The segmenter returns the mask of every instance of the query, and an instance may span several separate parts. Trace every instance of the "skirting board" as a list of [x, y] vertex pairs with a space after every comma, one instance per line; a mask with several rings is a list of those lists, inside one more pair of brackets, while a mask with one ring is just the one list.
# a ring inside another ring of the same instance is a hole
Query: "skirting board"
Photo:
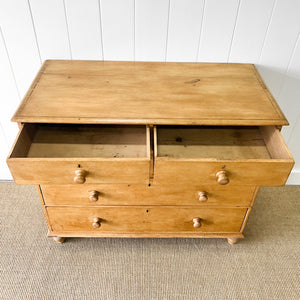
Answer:
[[292, 171], [286, 183], [286, 185], [300, 185], [300, 171], [299, 169], [297, 170], [292, 170]]

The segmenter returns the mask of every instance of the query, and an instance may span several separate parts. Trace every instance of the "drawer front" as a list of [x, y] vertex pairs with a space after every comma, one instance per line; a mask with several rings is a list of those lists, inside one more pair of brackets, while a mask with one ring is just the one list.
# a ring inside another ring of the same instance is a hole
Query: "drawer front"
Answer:
[[171, 185], [147, 185], [107, 184], [97, 185], [87, 184], [78, 186], [72, 185], [46, 185], [41, 187], [44, 199], [46, 205], [51, 206], [68, 205], [91, 206], [114, 205], [174, 205], [219, 206], [234, 206], [247, 207], [251, 205], [255, 189], [255, 186], [237, 186], [230, 188], [223, 186], [217, 186], [201, 185], [197, 186]]
[[[262, 162], [257, 161], [247, 162], [230, 162], [232, 161], [214, 162], [186, 161], [182, 160], [181, 161], [163, 160], [157, 159], [155, 165], [155, 173], [154, 182], [157, 184], [167, 184], [177, 182], [184, 185], [196, 185], [200, 183], [210, 185], [223, 185], [217, 182], [226, 182], [225, 186], [242, 185], [244, 186], [249, 185], [274, 186], [284, 185], [288, 177], [293, 166], [293, 163], [276, 161]], [[222, 172], [227, 177], [226, 181], [222, 181]]]
[[130, 207], [119, 206], [115, 207], [84, 208], [82, 207], [48, 207], [47, 209], [51, 226], [54, 232], [106, 232], [124, 233], [179, 232], [239, 232], [241, 228], [247, 209], [243, 208], [207, 208], [185, 207], [178, 208], [176, 207], [157, 207], [153, 206], [145, 207]]
[[40, 125], [34, 124], [25, 124], [19, 134], [7, 162], [15, 182], [19, 184], [71, 184], [94, 183], [148, 183], [149, 179], [150, 157], [150, 153], [149, 128], [140, 126], [114, 126], [62, 125], [44, 124]]
[[[82, 161], [66, 160], [62, 161], [52, 160], [42, 160], [44, 159], [34, 160], [35, 159], [19, 161], [18, 159], [14, 160], [7, 161], [7, 162], [15, 182], [18, 184], [73, 184], [77, 186], [82, 184], [95, 183], [149, 183], [149, 161], [138, 160], [128, 161], [114, 161], [88, 160]], [[79, 164], [84, 172], [83, 176], [77, 174]], [[80, 178], [84, 178], [85, 182], [81, 182]]]
[[240, 127], [197, 127], [193, 128], [189, 127], [178, 127], [159, 127], [154, 130], [155, 159], [154, 182], [158, 184], [167, 184], [173, 182], [184, 185], [189, 184], [194, 185], [198, 184], [221, 185], [258, 185], [269, 186], [284, 185], [294, 164], [293, 159], [286, 146], [278, 130], [274, 127], [253, 127], [248, 128]]

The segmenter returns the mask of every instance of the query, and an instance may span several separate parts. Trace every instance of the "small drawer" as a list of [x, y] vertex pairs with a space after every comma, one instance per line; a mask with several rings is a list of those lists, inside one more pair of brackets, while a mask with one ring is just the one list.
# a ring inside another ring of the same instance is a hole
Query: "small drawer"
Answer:
[[106, 233], [110, 232], [117, 233], [132, 233], [187, 232], [192, 232], [196, 233], [201, 232], [216, 232], [220, 233], [225, 232], [240, 232], [247, 208], [209, 208], [173, 207], [150, 206], [146, 207], [132, 206], [127, 207], [121, 206], [109, 207], [108, 206], [96, 208], [72, 207], [48, 207], [47, 210], [51, 227], [53, 231], [58, 233], [69, 232], [93, 232]]
[[19, 184], [72, 184], [93, 183], [148, 183], [149, 179], [150, 155], [150, 147], [149, 128], [145, 126], [124, 126], [60, 124], [25, 124], [20, 131], [7, 162], [15, 182]]
[[195, 184], [246, 185], [252, 185], [273, 186], [286, 184], [285, 183], [294, 164], [293, 159], [286, 146], [282, 138], [278, 129], [273, 126], [258, 127], [196, 126], [192, 127], [186, 126], [159, 126], [154, 128], [154, 147], [155, 159], [154, 182], [161, 184], [169, 183], [186, 184], [197, 185]]
[[116, 184], [102, 184], [100, 185], [87, 184], [83, 185], [44, 185], [41, 188], [46, 206], [53, 206], [65, 205], [74, 206], [92, 206], [115, 205], [182, 205], [205, 206], [225, 206], [248, 207], [251, 205], [255, 190], [255, 186], [235, 186], [229, 189], [225, 186], [212, 186], [204, 185], [194, 186], [172, 185], [138, 185]]

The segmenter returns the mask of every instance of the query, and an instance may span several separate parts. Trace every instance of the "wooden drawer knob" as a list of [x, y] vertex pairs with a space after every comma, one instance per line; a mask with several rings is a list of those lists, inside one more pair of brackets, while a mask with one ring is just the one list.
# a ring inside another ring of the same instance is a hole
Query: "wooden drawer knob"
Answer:
[[221, 171], [220, 171], [216, 173], [217, 181], [220, 185], [225, 185], [229, 183], [228, 173], [224, 170], [223, 170]]
[[199, 201], [204, 202], [208, 200], [208, 197], [206, 192], [205, 191], [201, 191], [198, 193], [199, 199]]
[[96, 216], [93, 220], [92, 226], [94, 227], [92, 228], [97, 228], [101, 227], [101, 219], [97, 217]]
[[197, 217], [198, 218], [194, 218], [193, 221], [193, 226], [194, 228], [198, 228], [201, 227], [201, 218]]
[[98, 201], [99, 197], [99, 192], [95, 190], [91, 190], [90, 192], [89, 190], [90, 195], [89, 197], [90, 201], [94, 202]]
[[76, 176], [74, 178], [74, 182], [77, 184], [81, 184], [85, 183], [86, 179], [85, 177], [87, 174], [88, 173], [84, 170], [82, 169], [78, 169], [80, 170], [76, 170], [75, 173]]

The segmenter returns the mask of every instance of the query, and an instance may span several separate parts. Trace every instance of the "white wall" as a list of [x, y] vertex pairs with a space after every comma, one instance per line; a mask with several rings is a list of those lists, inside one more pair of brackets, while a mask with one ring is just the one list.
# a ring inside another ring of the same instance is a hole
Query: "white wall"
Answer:
[[10, 122], [10, 118], [17, 107], [43, 61], [49, 59], [133, 60], [151, 61], [220, 62], [256, 63], [265, 81], [290, 122], [291, 126], [283, 129], [283, 135], [297, 163], [288, 183], [300, 184], [300, 43], [299, 39], [300, 25], [300, 0], [292, 0], [135, 0], [0, 0], [0, 157], [0, 179], [12, 179], [5, 163], [5, 158], [17, 132], [17, 125]]

